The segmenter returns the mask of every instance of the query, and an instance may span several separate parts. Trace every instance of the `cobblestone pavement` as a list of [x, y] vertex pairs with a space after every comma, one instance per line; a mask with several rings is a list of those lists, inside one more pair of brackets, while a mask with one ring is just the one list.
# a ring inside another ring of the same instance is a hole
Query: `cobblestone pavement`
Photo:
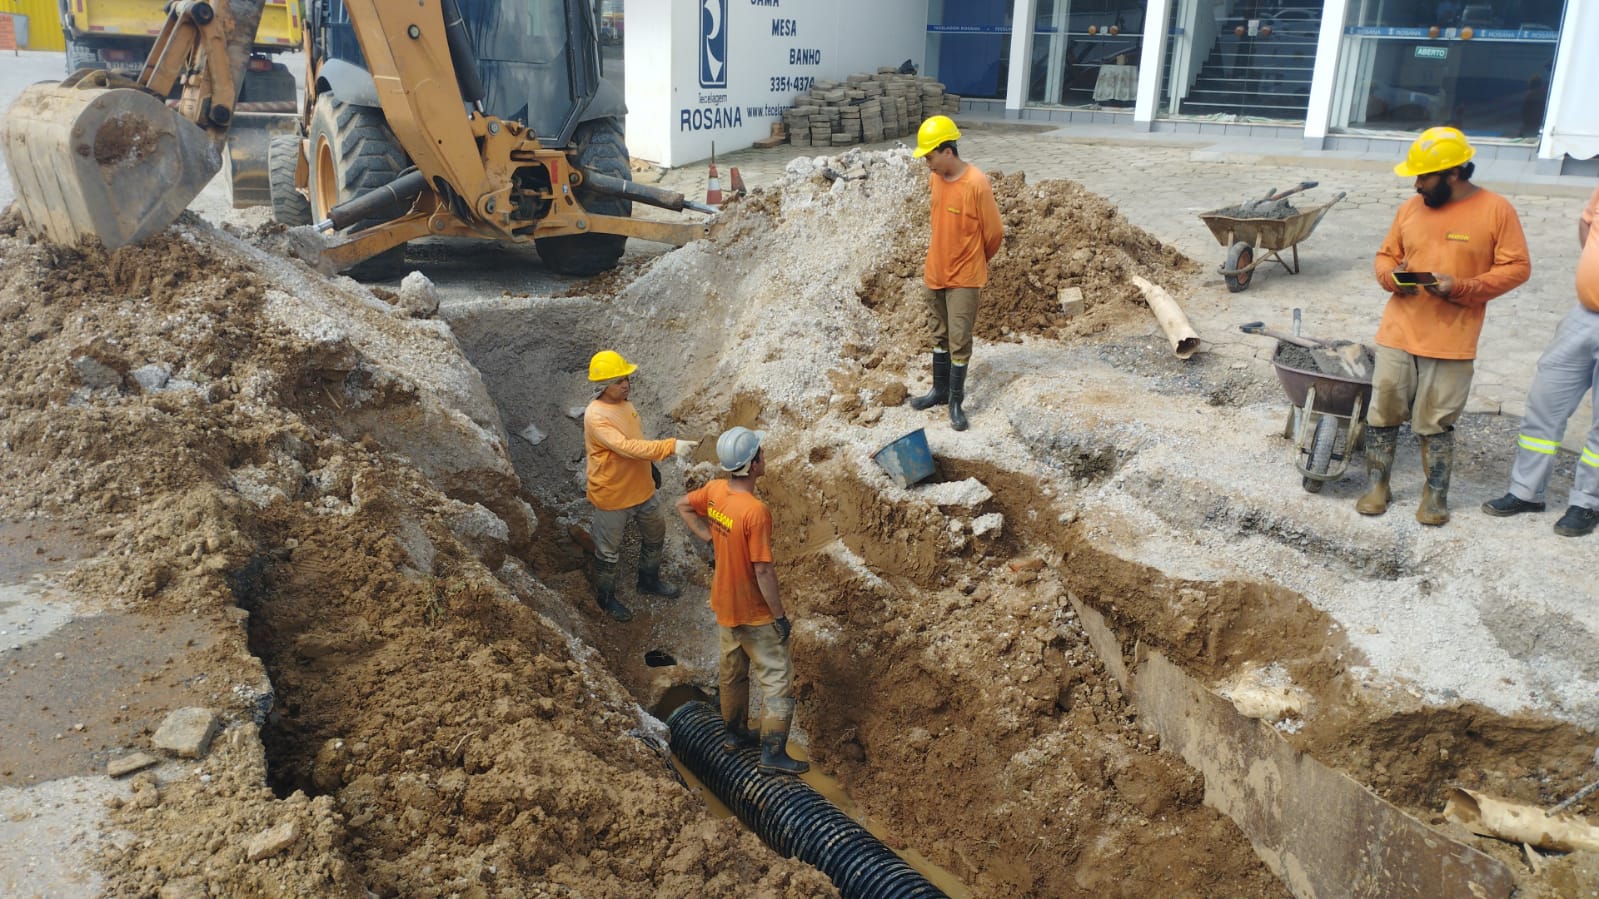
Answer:
[[[1371, 276], [1373, 257], [1399, 204], [1412, 194], [1412, 181], [1392, 174], [1393, 160], [1367, 154], [1309, 153], [1286, 141], [1206, 138], [1202, 136], [978, 121], [963, 124], [962, 155], [986, 171], [1025, 172], [1031, 180], [1069, 178], [1114, 202], [1128, 219], [1202, 264], [1184, 308], [1211, 352], [1244, 359], [1269, 359], [1273, 340], [1240, 334], [1236, 325], [1256, 320], [1289, 331], [1293, 307], [1303, 308], [1305, 334], [1371, 342], [1386, 298]], [[1519, 213], [1531, 248], [1533, 275], [1527, 284], [1491, 304], [1481, 342], [1469, 410], [1519, 417], [1539, 355], [1574, 302], [1573, 277], [1578, 251], [1574, 223], [1594, 184], [1587, 178], [1526, 176], [1526, 165], [1486, 160], [1478, 166], [1477, 182], [1508, 195]], [[1226, 255], [1198, 214], [1263, 195], [1270, 188], [1286, 189], [1306, 179], [1321, 184], [1294, 201], [1302, 208], [1347, 194], [1300, 246], [1301, 272], [1294, 276], [1272, 262], [1260, 268], [1247, 292], [1230, 294], [1216, 270]], [[774, 182], [791, 159], [821, 151], [784, 145], [770, 150], [743, 150], [717, 158], [725, 189], [729, 167], [737, 166], [750, 189]], [[660, 183], [696, 199], [704, 198], [708, 169], [700, 162], [665, 172]], [[1568, 429], [1567, 448], [1578, 447], [1592, 419], [1586, 400]], [[897, 141], [868, 146], [886, 150]]]

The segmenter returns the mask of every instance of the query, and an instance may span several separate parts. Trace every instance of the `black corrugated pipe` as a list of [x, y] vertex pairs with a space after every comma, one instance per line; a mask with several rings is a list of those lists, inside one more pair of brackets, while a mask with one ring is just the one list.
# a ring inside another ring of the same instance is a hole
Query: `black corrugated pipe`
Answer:
[[784, 775], [763, 775], [757, 769], [759, 750], [750, 749], [728, 754], [721, 749], [727, 732], [717, 711], [704, 702], [687, 702], [668, 717], [671, 750], [683, 764], [765, 842], [784, 856], [800, 858], [828, 875], [845, 899], [914, 899], [946, 896], [860, 825], [799, 779]]

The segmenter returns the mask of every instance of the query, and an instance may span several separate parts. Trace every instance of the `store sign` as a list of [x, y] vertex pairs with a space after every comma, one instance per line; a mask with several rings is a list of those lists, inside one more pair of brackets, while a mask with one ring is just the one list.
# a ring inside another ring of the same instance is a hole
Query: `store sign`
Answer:
[[727, 88], [727, 0], [702, 0], [700, 12], [701, 28], [699, 47], [699, 86], [703, 89]]
[[698, 88], [693, 105], [682, 105], [677, 111], [678, 132], [721, 132], [742, 129], [746, 123], [764, 123], [780, 116], [797, 92], [808, 90], [824, 66], [831, 63], [819, 45], [835, 19], [828, 11], [794, 0], [694, 0], [699, 13], [698, 46]]
[[1448, 56], [1448, 48], [1439, 46], [1418, 46], [1414, 48], [1414, 56], [1418, 59], [1425, 59], [1446, 60]]

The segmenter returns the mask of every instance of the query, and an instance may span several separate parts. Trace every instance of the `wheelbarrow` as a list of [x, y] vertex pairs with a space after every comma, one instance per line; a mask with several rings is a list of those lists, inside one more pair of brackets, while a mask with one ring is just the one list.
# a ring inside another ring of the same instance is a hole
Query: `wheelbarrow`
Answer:
[[[1299, 272], [1298, 244], [1309, 237], [1329, 210], [1347, 195], [1341, 191], [1327, 203], [1300, 210], [1286, 217], [1276, 217], [1248, 214], [1249, 207], [1267, 204], [1316, 186], [1318, 182], [1308, 181], [1288, 190], [1268, 193], [1264, 200], [1243, 204], [1244, 215], [1227, 214], [1241, 207], [1230, 207], [1201, 214], [1200, 218], [1209, 228], [1222, 247], [1227, 249], [1225, 261], [1218, 270], [1223, 276], [1229, 291], [1235, 293], [1247, 290], [1256, 267], [1275, 260], [1293, 275]], [[1284, 250], [1291, 250], [1292, 265], [1279, 254]]]
[[1284, 436], [1293, 440], [1295, 465], [1302, 477], [1302, 489], [1312, 493], [1320, 492], [1325, 482], [1340, 478], [1346, 471], [1355, 448], [1361, 444], [1365, 411], [1369, 408], [1372, 386], [1370, 379], [1306, 368], [1300, 358], [1288, 358], [1299, 345], [1280, 338], [1272, 357], [1273, 368], [1292, 406]]

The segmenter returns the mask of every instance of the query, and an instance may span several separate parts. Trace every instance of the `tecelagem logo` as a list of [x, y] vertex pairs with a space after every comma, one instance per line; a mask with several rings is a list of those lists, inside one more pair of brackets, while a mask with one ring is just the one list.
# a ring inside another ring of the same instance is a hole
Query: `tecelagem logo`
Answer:
[[701, 88], [712, 89], [727, 88], [726, 62], [727, 58], [727, 0], [701, 0], [701, 32], [699, 52], [699, 84]]

